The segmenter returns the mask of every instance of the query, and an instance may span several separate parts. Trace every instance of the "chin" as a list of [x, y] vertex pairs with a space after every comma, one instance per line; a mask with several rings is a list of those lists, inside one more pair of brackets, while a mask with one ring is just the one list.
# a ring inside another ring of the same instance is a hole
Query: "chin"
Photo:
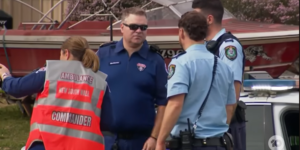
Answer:
[[138, 45], [142, 44], [144, 40], [132, 40], [132, 43]]

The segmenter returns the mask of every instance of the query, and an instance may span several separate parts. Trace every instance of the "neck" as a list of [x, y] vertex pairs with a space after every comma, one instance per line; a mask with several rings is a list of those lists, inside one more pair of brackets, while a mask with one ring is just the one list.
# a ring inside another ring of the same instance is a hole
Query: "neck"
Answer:
[[131, 45], [127, 43], [123, 40], [123, 45], [127, 52], [128, 52], [129, 56], [130, 56], [135, 52], [140, 50], [143, 45], [144, 44], [138, 45]]
[[186, 50], [191, 46], [197, 44], [204, 44], [204, 40], [198, 41], [189, 40], [188, 42], [187, 40], [183, 46], [183, 49]]
[[206, 41], [209, 41], [213, 39], [217, 33], [221, 31], [222, 30], [222, 26], [220, 25], [212, 25], [209, 29], [208, 36], [207, 34]]

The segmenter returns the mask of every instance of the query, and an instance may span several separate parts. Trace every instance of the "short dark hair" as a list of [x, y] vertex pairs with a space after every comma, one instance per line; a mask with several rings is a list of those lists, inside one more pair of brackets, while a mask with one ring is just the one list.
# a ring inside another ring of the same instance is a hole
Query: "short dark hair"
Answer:
[[204, 40], [207, 34], [208, 27], [206, 17], [202, 14], [198, 12], [194, 11], [190, 11], [182, 15], [180, 21], [179, 19], [178, 26], [179, 28], [183, 28], [186, 33], [188, 34], [189, 38], [195, 41], [199, 41]]
[[136, 7], [131, 7], [129, 8], [125, 8], [122, 12], [122, 16], [121, 18], [123, 22], [130, 14], [141, 16], [145, 16], [147, 19], [147, 15], [146, 13], [142, 8]]
[[216, 23], [221, 24], [224, 12], [224, 8], [221, 1], [219, 0], [194, 0], [192, 4], [192, 8], [195, 9], [201, 9], [202, 12], [206, 15], [212, 15], [214, 18]]

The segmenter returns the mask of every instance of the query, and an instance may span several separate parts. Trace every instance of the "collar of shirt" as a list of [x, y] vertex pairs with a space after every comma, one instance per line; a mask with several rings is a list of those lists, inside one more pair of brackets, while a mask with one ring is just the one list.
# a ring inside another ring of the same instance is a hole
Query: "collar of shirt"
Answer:
[[[223, 29], [222, 29], [216, 34], [212, 40], [217, 40], [219, 37], [225, 33], [226, 33], [226, 31], [224, 27]], [[208, 41], [205, 40], [204, 44], [206, 45]]]
[[225, 33], [226, 33], [226, 31], [224, 27], [223, 29], [222, 29], [216, 34], [212, 40], [215, 40], [216, 41], [219, 37]]
[[200, 50], [200, 51], [204, 50], [202, 51], [207, 51], [206, 48], [205, 44], [195, 44], [193, 45], [192, 45], [185, 50], [187, 51]]
[[[143, 42], [143, 45], [139, 51], [138, 50], [138, 54], [144, 58], [145, 60], [147, 57], [147, 55], [149, 50], [149, 46], [146, 40]], [[123, 41], [123, 37], [121, 40], [117, 42], [115, 49], [115, 53], [118, 53], [124, 50], [127, 50], [124, 48]]]

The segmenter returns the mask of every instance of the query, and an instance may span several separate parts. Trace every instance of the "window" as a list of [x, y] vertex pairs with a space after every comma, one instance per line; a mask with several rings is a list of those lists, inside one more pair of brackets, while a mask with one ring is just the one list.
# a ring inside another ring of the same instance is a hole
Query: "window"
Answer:
[[259, 105], [253, 105], [248, 103], [247, 105], [246, 114], [246, 120], [248, 121], [246, 124], [246, 135], [247, 133], [246, 140], [246, 148], [249, 150], [269, 150], [268, 145], [268, 137], [271, 137], [273, 134], [273, 128], [272, 113], [271, 104]]
[[283, 125], [282, 126], [284, 135], [285, 135], [286, 146], [287, 150], [299, 150], [299, 109], [297, 110], [289, 110], [284, 113], [283, 114], [281, 120]]

